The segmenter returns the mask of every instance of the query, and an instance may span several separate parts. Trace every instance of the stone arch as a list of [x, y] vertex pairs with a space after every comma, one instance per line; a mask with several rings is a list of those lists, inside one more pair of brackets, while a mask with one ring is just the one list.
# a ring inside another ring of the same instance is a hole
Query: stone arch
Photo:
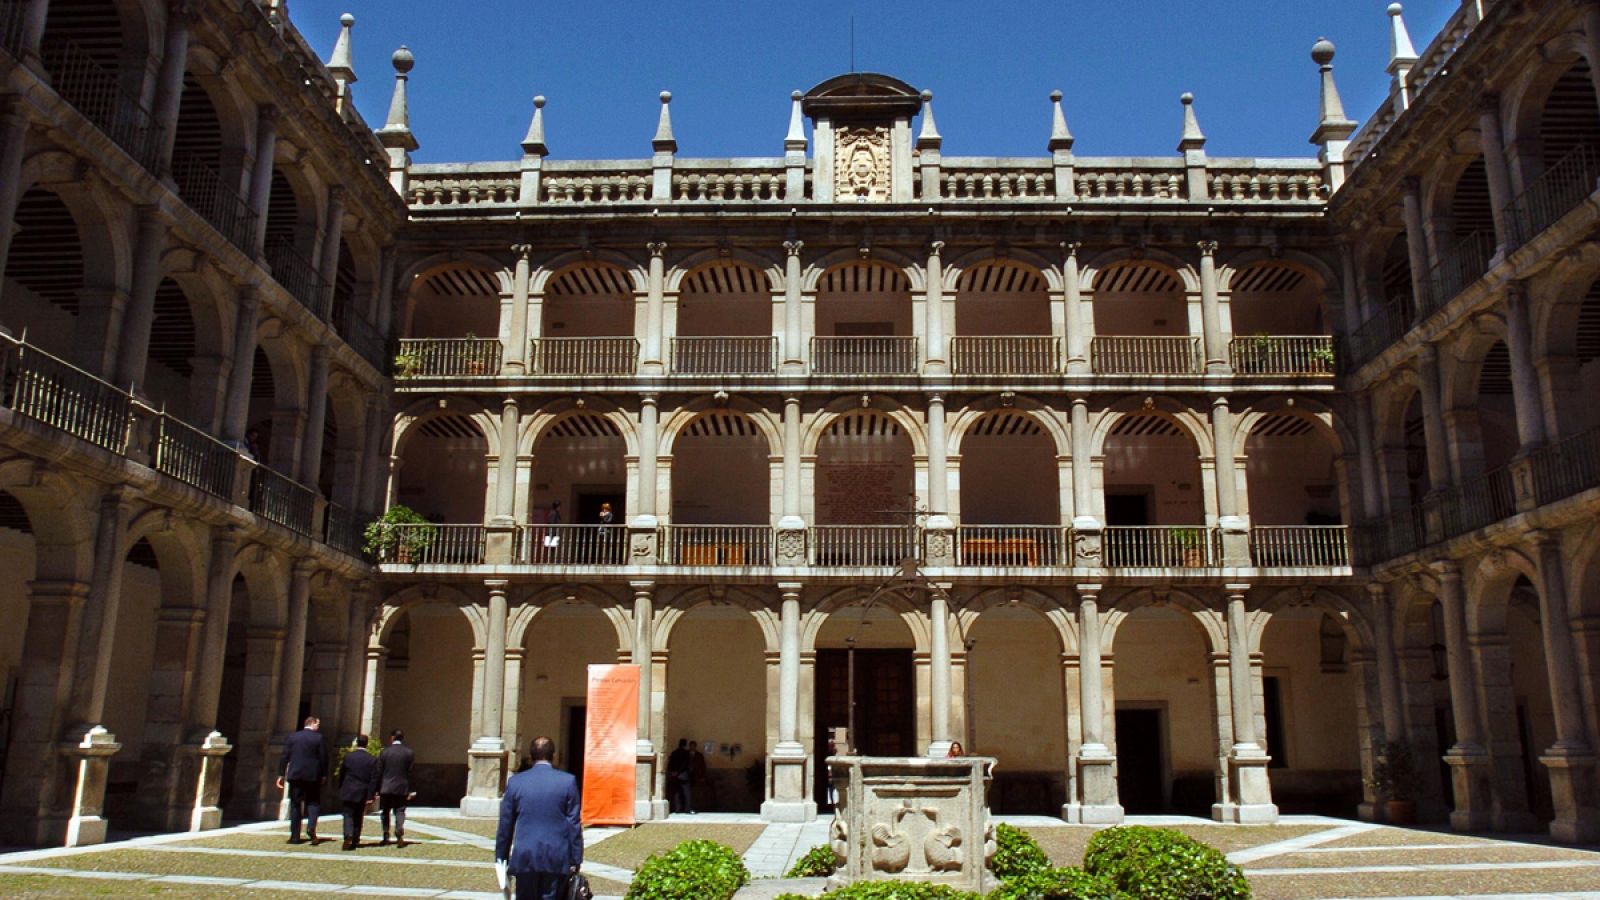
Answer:
[[529, 631], [550, 607], [563, 602], [585, 604], [601, 612], [614, 629], [619, 655], [630, 651], [633, 643], [633, 626], [631, 614], [617, 598], [592, 585], [570, 584], [553, 586], [536, 591], [513, 609], [508, 623], [507, 647], [523, 647]]
[[263, 544], [253, 543], [240, 546], [231, 563], [230, 582], [236, 577], [243, 577], [249, 604], [249, 625], [255, 627], [286, 627], [288, 619], [289, 588], [291, 564], [282, 554]]
[[205, 562], [209, 555], [203, 537], [196, 533], [192, 524], [177, 517], [173, 510], [153, 506], [137, 514], [130, 521], [120, 554], [125, 557], [140, 540], [149, 542], [158, 560], [162, 583], [162, 595], [159, 599], [160, 605], [189, 605], [204, 608]]
[[1319, 335], [1331, 333], [1335, 318], [1333, 306], [1343, 304], [1342, 298], [1335, 293], [1339, 280], [1323, 262], [1308, 254], [1295, 251], [1274, 252], [1256, 248], [1239, 254], [1218, 268], [1219, 292], [1228, 298], [1230, 333], [1237, 335], [1265, 333], [1272, 335]]
[[42, 581], [90, 581], [93, 568], [93, 539], [96, 528], [97, 495], [71, 477], [31, 458], [15, 457], [0, 462], [0, 490], [13, 497], [26, 513], [35, 544], [35, 578]]
[[1564, 575], [1570, 605], [1568, 618], [1600, 620], [1600, 529], [1591, 525], [1585, 533], [1581, 533], [1571, 545], [1573, 549], [1564, 557], [1569, 561]]
[[1304, 607], [1320, 609], [1333, 615], [1350, 639], [1352, 648], [1362, 652], [1372, 652], [1375, 647], [1374, 632], [1367, 612], [1341, 594], [1325, 587], [1297, 586], [1280, 588], [1259, 603], [1258, 610], [1260, 614], [1251, 617], [1248, 626], [1251, 653], [1261, 653], [1261, 640], [1273, 616], [1285, 608]]
[[[96, 189], [101, 185], [97, 176], [84, 170], [85, 164], [79, 158], [61, 150], [41, 150], [25, 158], [19, 177], [19, 189], [22, 196], [33, 190], [41, 190], [55, 196], [68, 210], [81, 247], [97, 250], [83, 255], [83, 285], [108, 288], [131, 284], [132, 247], [122, 213], [110, 192]], [[19, 251], [14, 239], [12, 254]]]
[[1543, 593], [1538, 564], [1521, 550], [1498, 548], [1479, 559], [1476, 565], [1463, 569], [1462, 584], [1466, 599], [1468, 632], [1472, 635], [1504, 633], [1512, 591], [1519, 579], [1526, 579], [1538, 593]]
[[1269, 264], [1292, 269], [1316, 280], [1316, 289], [1324, 292], [1334, 290], [1342, 280], [1326, 262], [1315, 255], [1298, 250], [1279, 248], [1249, 248], [1228, 256], [1225, 261], [1219, 263], [1217, 270], [1219, 292], [1229, 292], [1235, 290], [1233, 280], [1244, 270], [1258, 265]]
[[1166, 607], [1190, 613], [1188, 617], [1204, 637], [1208, 652], [1218, 654], [1227, 652], [1226, 624], [1222, 613], [1210, 607], [1196, 595], [1184, 590], [1172, 588], [1136, 588], [1119, 595], [1104, 611], [1102, 626], [1102, 652], [1111, 653], [1120, 627], [1132, 613], [1147, 607]]
[[[868, 592], [857, 586], [837, 588], [821, 597], [802, 623], [801, 646], [802, 652], [815, 652], [818, 634], [829, 617], [849, 607], [862, 606], [868, 598]], [[885, 592], [874, 605], [882, 605], [896, 614], [911, 636], [914, 652], [927, 653], [931, 644], [931, 631], [926, 614], [901, 592]]]
[[[417, 511], [425, 516], [432, 515], [455, 521], [482, 521], [489, 511], [491, 472], [487, 461], [499, 453], [499, 430], [494, 418], [471, 401], [460, 400], [458, 406], [439, 408], [437, 400], [415, 403], [396, 418], [392, 456], [400, 462], [391, 475], [391, 502], [403, 503], [413, 490], [418, 494], [416, 502], [428, 507]], [[423, 473], [421, 481], [407, 471], [421, 454], [425, 464], [414, 471]]]
[[611, 250], [590, 248], [561, 253], [537, 263], [531, 275], [530, 292], [536, 294], [549, 294], [552, 280], [567, 270], [588, 265], [608, 266], [621, 270], [626, 276], [634, 292], [641, 293], [648, 289], [648, 275], [646, 266], [628, 255]]
[[894, 269], [905, 279], [905, 290], [913, 294], [926, 290], [927, 281], [925, 264], [911, 256], [890, 248], [874, 247], [865, 255], [860, 248], [843, 248], [832, 251], [812, 260], [807, 266], [802, 278], [802, 290], [806, 293], [815, 293], [819, 290], [821, 279], [832, 270], [856, 264], [881, 265]]
[[803, 433], [801, 447], [802, 457], [816, 456], [820, 441], [840, 418], [859, 412], [875, 413], [892, 420], [911, 441], [914, 454], [919, 457], [927, 455], [927, 437], [924, 423], [912, 408], [892, 397], [880, 394], [867, 396], [864, 406], [862, 396], [839, 397], [829, 402], [814, 415]]
[[501, 298], [510, 294], [510, 276], [498, 261], [481, 254], [452, 254], [431, 257], [410, 267], [401, 282], [404, 292], [400, 314], [401, 334], [414, 338], [443, 337], [463, 337], [470, 332], [484, 338], [500, 334]]
[[783, 262], [757, 252], [742, 248], [722, 248], [718, 247], [694, 252], [674, 262], [665, 275], [664, 292], [675, 293], [682, 291], [689, 277], [704, 269], [722, 266], [735, 266], [753, 269], [765, 278], [768, 292], [776, 294], [785, 291], [785, 274]]
[[1027, 396], [1003, 397], [997, 396], [979, 397], [966, 404], [951, 418], [948, 428], [948, 453], [953, 456], [959, 454], [962, 441], [979, 421], [994, 414], [1012, 411], [1037, 423], [1049, 436], [1054, 445], [1058, 456], [1071, 457], [1071, 445], [1066, 422], [1068, 414], [1057, 410], [1046, 403]]
[[1185, 293], [1198, 293], [1200, 289], [1199, 274], [1187, 261], [1177, 255], [1161, 249], [1138, 247], [1122, 247], [1103, 251], [1087, 258], [1080, 269], [1080, 280], [1088, 291], [1097, 291], [1101, 288], [1100, 277], [1114, 267], [1131, 263], [1149, 263], [1168, 270], [1180, 280], [1181, 290]]
[[394, 455], [400, 456], [418, 427], [430, 420], [441, 416], [454, 415], [469, 419], [484, 439], [484, 452], [489, 453], [499, 446], [499, 419], [474, 399], [452, 396], [448, 401], [452, 406], [440, 407], [437, 399], [418, 400], [408, 405], [396, 415], [393, 439]]
[[1521, 446], [1516, 424], [1517, 413], [1505, 324], [1500, 316], [1484, 315], [1475, 319], [1472, 327], [1462, 329], [1450, 349], [1440, 354], [1440, 373], [1443, 407], [1453, 431], [1450, 448], [1460, 475], [1465, 479], [1479, 471], [1496, 469], [1508, 462]]
[[1044, 281], [1046, 290], [1054, 294], [1065, 289], [1059, 264], [1038, 253], [1022, 248], [1013, 248], [981, 247], [962, 253], [946, 261], [942, 273], [942, 286], [946, 292], [960, 291], [963, 282], [976, 269], [987, 266], [1010, 266], [1035, 270]]
[[[1303, 520], [1338, 513], [1341, 525], [1351, 523], [1359, 511], [1354, 502], [1350, 484], [1352, 469], [1346, 462], [1355, 452], [1355, 441], [1338, 417], [1319, 401], [1297, 397], [1268, 397], [1239, 414], [1228, 446], [1220, 459], [1242, 460], [1247, 514], [1257, 524], [1288, 525], [1314, 524]], [[1336, 510], [1312, 509], [1312, 489], [1318, 485], [1305, 454], [1314, 448], [1295, 449], [1294, 443], [1313, 436], [1313, 440], [1327, 448], [1330, 457], [1327, 462], [1335, 494]], [[1267, 495], [1285, 509], [1276, 515], [1267, 515], [1262, 503], [1257, 502], [1256, 488], [1264, 482], [1281, 486], [1282, 478], [1305, 487], [1306, 491], [1274, 490]], [[1271, 453], [1251, 453], [1251, 444], [1264, 451], [1269, 441], [1281, 448]], [[1292, 498], [1302, 508], [1293, 510]]]
[[[1501, 95], [1504, 99], [1500, 112], [1505, 126], [1505, 139], [1508, 146], [1537, 146], [1546, 160], [1554, 161], [1543, 143], [1542, 119], [1561, 83], [1577, 70], [1585, 70], [1600, 64], [1600, 60], [1589, 60], [1581, 29], [1559, 34], [1542, 45], [1539, 63], [1516, 75], [1515, 80]], [[1587, 71], [1581, 71], [1582, 79], [1593, 99], [1593, 87]]]
[[660, 426], [659, 444], [664, 454], [673, 454], [677, 441], [695, 420], [707, 414], [726, 409], [738, 414], [752, 422], [759, 434], [765, 441], [772, 456], [781, 457], [783, 451], [781, 429], [772, 412], [754, 401], [735, 395], [727, 398], [725, 402], [713, 397], [701, 397], [680, 406], [669, 414]]
[[[200, 40], [191, 40], [186, 60], [185, 82], [204, 91], [221, 127], [222, 151], [218, 162], [227, 165], [228, 150], [248, 151], [252, 148], [257, 116], [255, 105], [235, 80], [225, 76], [233, 58], [232, 51], [222, 48], [213, 48]], [[180, 113], [178, 128], [179, 142], [183, 141], [183, 118]]]
[[749, 612], [761, 632], [768, 652], [779, 651], [779, 622], [765, 599], [739, 587], [695, 588], [683, 591], [657, 610], [653, 631], [653, 644], [656, 651], [670, 650], [671, 635], [674, 628], [691, 610], [704, 605], [741, 607]]
[[1121, 420], [1130, 416], [1146, 414], [1160, 415], [1173, 421], [1192, 441], [1201, 458], [1214, 456], [1215, 450], [1208, 423], [1204, 415], [1178, 400], [1163, 396], [1147, 397], [1127, 397], [1111, 405], [1092, 420], [1090, 445], [1091, 455], [1103, 457], [1108, 438]]
[[969, 631], [982, 613], [995, 608], [1021, 608], [1031, 610], [1049, 623], [1063, 654], [1073, 655], [1078, 652], [1078, 633], [1075, 611], [1062, 604], [1058, 598], [1043, 590], [1029, 587], [1001, 588], [982, 588], [952, 611], [952, 623], [959, 621], [962, 629]]
[[565, 397], [543, 405], [523, 420], [518, 440], [519, 453], [530, 454], [534, 452], [540, 441], [551, 429], [567, 419], [578, 417], [591, 417], [605, 420], [625, 442], [625, 453], [632, 458], [639, 454], [639, 435], [633, 418], [609, 397]]
[[386, 598], [378, 610], [371, 628], [369, 646], [384, 647], [401, 616], [420, 605], [439, 605], [459, 609], [471, 628], [475, 647], [485, 646], [487, 639], [487, 620], [476, 611], [477, 604], [465, 591], [452, 585], [432, 583], [410, 586]]
[[640, 267], [630, 261], [619, 261], [615, 254], [596, 254], [566, 258], [566, 262], [549, 264], [533, 277], [534, 293], [542, 298], [540, 333], [543, 338], [635, 337], [637, 331], [636, 320], [637, 299], [647, 282]]
[[[748, 253], [724, 255], [714, 250], [695, 254], [680, 268], [674, 268], [667, 276], [667, 290], [675, 295], [672, 364], [675, 371], [690, 372], [717, 371], [723, 366], [735, 366], [731, 371], [768, 371], [774, 363], [774, 298], [781, 298], [783, 277], [779, 266]], [[709, 338], [742, 338], [739, 342], [719, 341], [711, 345]], [[713, 347], [717, 348], [710, 358], [700, 353]]]

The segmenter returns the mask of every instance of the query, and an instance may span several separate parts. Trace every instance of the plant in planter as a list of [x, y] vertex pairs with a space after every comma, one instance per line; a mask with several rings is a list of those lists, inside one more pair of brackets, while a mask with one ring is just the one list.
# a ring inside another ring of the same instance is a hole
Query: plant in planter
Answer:
[[1244, 338], [1241, 347], [1242, 352], [1240, 362], [1244, 374], [1262, 374], [1267, 370], [1272, 350], [1272, 336], [1265, 331], [1259, 331]]
[[1205, 561], [1204, 544], [1207, 535], [1203, 528], [1178, 528], [1171, 532], [1173, 545], [1177, 548], [1181, 567], [1196, 568], [1203, 566]]
[[423, 358], [417, 351], [408, 349], [402, 351], [394, 357], [393, 363], [395, 372], [398, 377], [405, 378], [415, 377], [420, 373], [423, 363]]
[[1368, 785], [1385, 800], [1386, 819], [1393, 824], [1413, 824], [1416, 819], [1416, 801], [1421, 785], [1421, 776], [1412, 750], [1407, 742], [1391, 741], [1385, 744], [1374, 762]]
[[1312, 349], [1309, 357], [1314, 371], [1319, 374], [1330, 374], [1334, 371], [1335, 359], [1334, 349], [1330, 346], [1319, 346]]
[[437, 535], [437, 527], [410, 508], [400, 505], [395, 505], [386, 510], [382, 516], [367, 525], [364, 531], [364, 551], [380, 561], [408, 563], [431, 545]]

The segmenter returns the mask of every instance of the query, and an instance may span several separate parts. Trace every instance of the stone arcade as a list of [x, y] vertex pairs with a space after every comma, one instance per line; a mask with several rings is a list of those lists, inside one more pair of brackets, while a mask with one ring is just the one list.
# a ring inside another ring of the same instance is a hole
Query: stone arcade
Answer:
[[[993, 759], [993, 808], [1105, 824], [1132, 812], [1189, 811], [1232, 822], [1272, 822], [1281, 810], [1383, 816], [1363, 773], [1396, 740], [1422, 758], [1420, 816], [1467, 830], [1545, 829], [1563, 842], [1600, 838], [1595, 779], [1600, 722], [1600, 252], [1593, 238], [1600, 213], [1600, 3], [1566, 0], [1467, 0], [1420, 53], [1393, 6], [1389, 100], [1363, 124], [1347, 119], [1333, 80], [1333, 45], [1314, 44], [1303, 113], [1316, 155], [1286, 160], [1210, 156], [1198, 97], [1137, 114], [1170, 117], [1177, 153], [1159, 158], [1080, 157], [1067, 121], [1074, 89], [1039, 98], [1040, 157], [945, 157], [931, 93], [889, 76], [853, 72], [791, 95], [781, 156], [737, 160], [682, 156], [664, 92], [648, 155], [618, 160], [560, 159], [561, 98], [537, 98], [519, 156], [499, 162], [414, 164], [407, 87], [429, 62], [397, 51], [387, 121], [374, 130], [355, 111], [357, 43], [349, 17], [326, 63], [304, 44], [281, 0], [0, 0], [0, 743], [0, 843], [89, 843], [111, 826], [173, 831], [275, 814], [274, 741], [313, 709], [336, 736], [404, 727], [417, 753], [423, 802], [488, 811], [531, 735], [552, 733], [567, 764], [581, 763], [586, 665], [640, 665], [637, 815], [666, 816], [665, 753], [690, 738], [707, 758], [697, 805], [803, 822], [827, 806], [827, 732], [856, 720], [855, 751], [873, 757], [942, 756], [953, 741]], [[361, 554], [364, 523], [398, 505], [430, 520], [370, 561]], [[923, 587], [867, 597], [910, 564]], [[974, 859], [982, 830], [962, 822], [963, 861]]]

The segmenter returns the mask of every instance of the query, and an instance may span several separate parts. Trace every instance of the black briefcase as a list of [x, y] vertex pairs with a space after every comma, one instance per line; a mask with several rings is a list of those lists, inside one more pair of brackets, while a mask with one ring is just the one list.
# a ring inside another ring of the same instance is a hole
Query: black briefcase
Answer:
[[581, 874], [574, 874], [568, 877], [562, 900], [593, 900], [594, 895], [586, 877]]

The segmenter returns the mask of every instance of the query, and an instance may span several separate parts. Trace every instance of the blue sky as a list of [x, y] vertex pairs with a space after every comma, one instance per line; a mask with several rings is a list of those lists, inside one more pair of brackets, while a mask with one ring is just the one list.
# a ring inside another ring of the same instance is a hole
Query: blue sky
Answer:
[[[692, 3], [647, 3], [631, 0], [549, 3], [532, 0], [290, 0], [292, 19], [325, 60], [333, 47], [341, 12], [353, 13], [358, 106], [371, 124], [382, 124], [392, 85], [391, 51], [406, 43], [418, 59], [411, 80], [412, 126], [421, 144], [420, 163], [516, 159], [536, 93], [547, 96], [546, 123], [552, 158], [636, 158], [648, 156], [662, 89], [673, 91], [673, 120], [681, 156], [781, 156], [790, 93], [849, 70], [852, 16], [857, 70], [885, 72], [935, 92], [934, 108], [947, 155], [1042, 156], [1049, 129], [1049, 91], [1060, 88], [1079, 155], [1174, 155], [1181, 126], [1180, 93], [1192, 91], [1212, 156], [1306, 156], [1315, 152], [1308, 139], [1317, 121], [1317, 72], [1307, 52], [1322, 35], [1337, 43], [1336, 75], [1350, 117], [1363, 121], [1387, 95], [1388, 25], [1385, 0], [1076, 0], [988, 2], [852, 0], [698, 0]], [[1404, 15], [1420, 52], [1458, 4], [1458, 0], [1411, 0]]]

